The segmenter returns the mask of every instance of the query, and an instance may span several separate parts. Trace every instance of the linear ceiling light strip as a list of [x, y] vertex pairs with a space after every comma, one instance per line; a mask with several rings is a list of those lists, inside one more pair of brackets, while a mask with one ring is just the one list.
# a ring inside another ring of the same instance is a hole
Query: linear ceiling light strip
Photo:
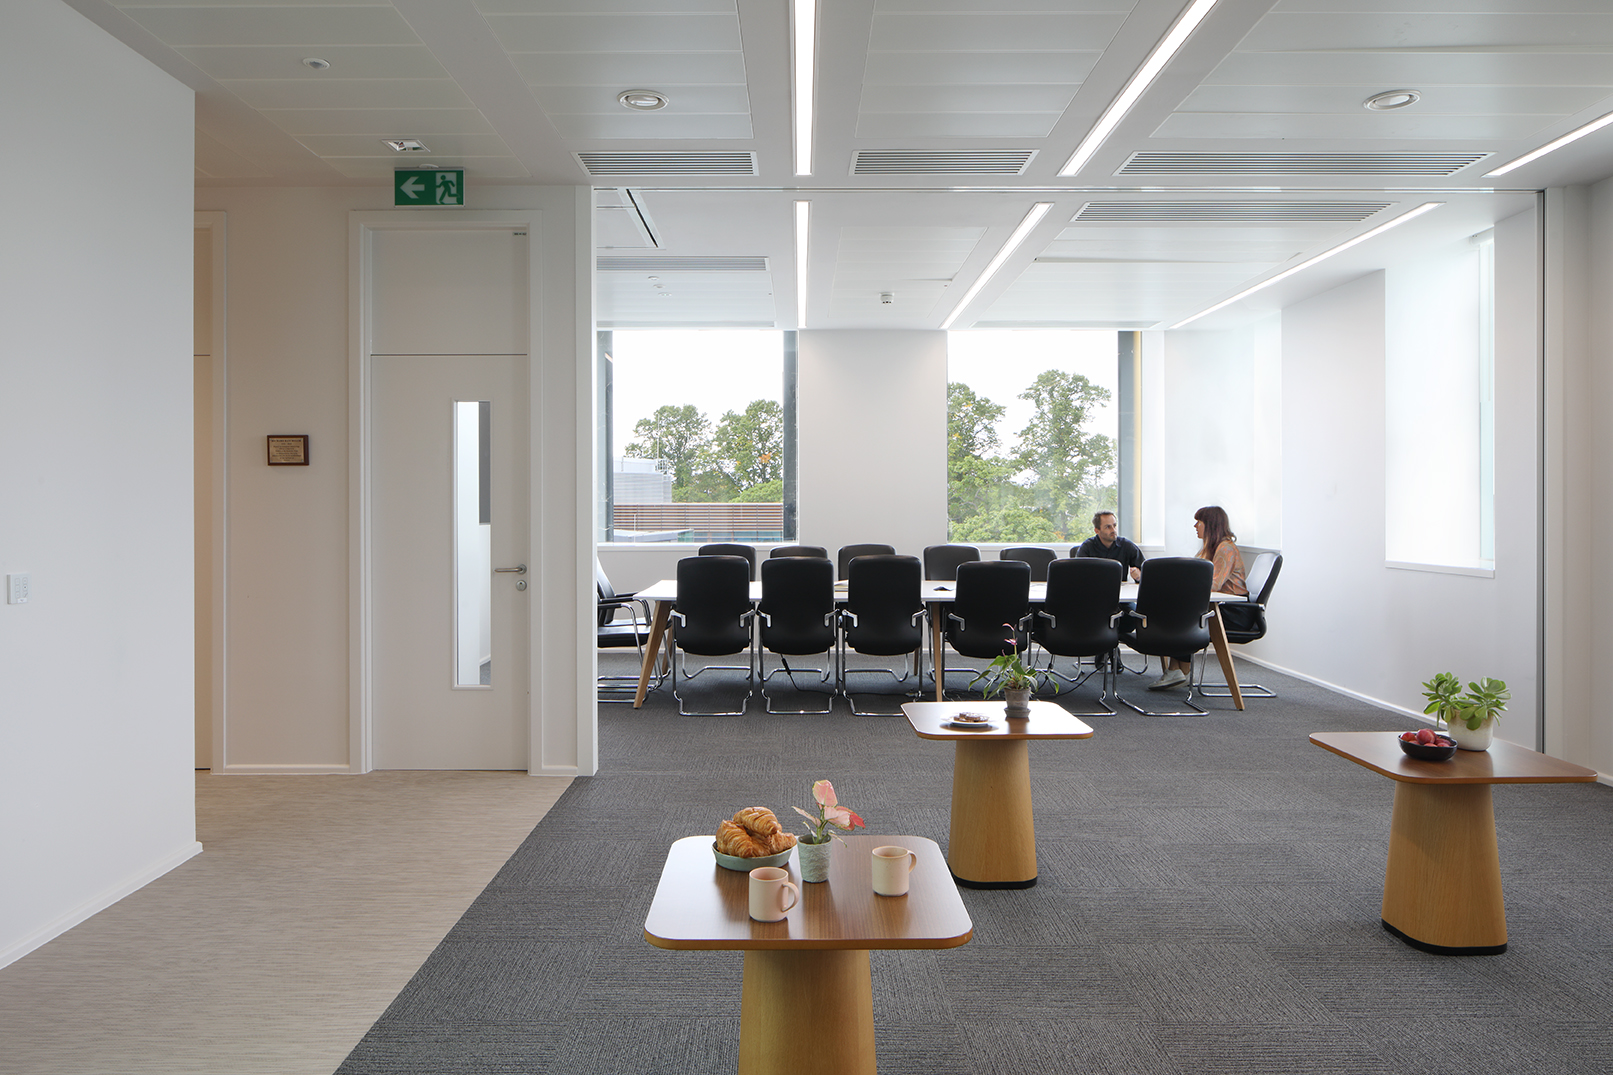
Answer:
[[940, 326], [942, 330], [948, 329], [1025, 239], [1052, 206], [1052, 202], [1039, 202], [1034, 204], [1004, 244]]
[[1484, 174], [1486, 178], [1500, 176], [1534, 161], [1550, 153], [1613, 123], [1613, 113], [1609, 113], [1566, 134], [1529, 153]]
[[1441, 206], [1444, 202], [1427, 202], [1391, 220], [1377, 226], [1278, 274], [1241, 291], [1236, 294], [1169, 326], [1168, 329], [1178, 329], [1296, 274], [1324, 260], [1362, 243], [1390, 229]]
[[809, 229], [809, 213], [810, 201], [796, 201], [794, 205], [795, 209], [795, 244], [796, 266], [797, 318], [797, 330], [806, 328], [808, 247]]
[[1192, 32], [1207, 15], [1217, 0], [1194, 0], [1169, 31], [1096, 123], [1058, 174], [1062, 177], [1074, 176], [1085, 165], [1185, 42]]
[[795, 110], [795, 174], [799, 176], [811, 175], [813, 170], [813, 118], [815, 71], [816, 0], [793, 0], [794, 39], [793, 43]]

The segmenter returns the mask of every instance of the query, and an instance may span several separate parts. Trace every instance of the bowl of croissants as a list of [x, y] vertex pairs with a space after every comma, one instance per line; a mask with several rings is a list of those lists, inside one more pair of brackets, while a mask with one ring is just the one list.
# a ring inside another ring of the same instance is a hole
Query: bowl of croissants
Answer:
[[719, 823], [713, 845], [716, 862], [725, 868], [742, 872], [765, 866], [784, 866], [797, 841], [794, 835], [783, 831], [775, 814], [766, 807], [748, 807], [736, 812], [732, 818]]

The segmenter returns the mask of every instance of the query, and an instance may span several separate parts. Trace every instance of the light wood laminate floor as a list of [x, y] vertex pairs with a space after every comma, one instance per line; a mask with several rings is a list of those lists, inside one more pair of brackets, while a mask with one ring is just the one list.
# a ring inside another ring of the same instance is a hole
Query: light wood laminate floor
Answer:
[[197, 773], [198, 836], [203, 853], [0, 972], [0, 1072], [33, 1075], [105, 1073], [329, 1075], [568, 785], [569, 779], [494, 772], [377, 772], [362, 776], [215, 776]]

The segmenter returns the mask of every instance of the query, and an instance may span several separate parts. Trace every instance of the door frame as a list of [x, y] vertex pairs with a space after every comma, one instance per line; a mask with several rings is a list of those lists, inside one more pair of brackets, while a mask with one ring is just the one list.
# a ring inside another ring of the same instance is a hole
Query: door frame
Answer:
[[[434, 210], [350, 211], [349, 236], [349, 773], [368, 773], [373, 767], [373, 640], [372, 509], [373, 373], [370, 358], [370, 337], [373, 236], [380, 231], [413, 230], [526, 230], [527, 238], [529, 432], [529, 514], [536, 513], [540, 456], [537, 406], [541, 347], [541, 210]], [[529, 690], [526, 712], [529, 741], [528, 772], [539, 772], [540, 721], [537, 690]], [[537, 678], [541, 623], [536, 615], [540, 602], [527, 601], [529, 677]], [[542, 531], [529, 523], [529, 564], [544, 563]], [[533, 590], [542, 590], [542, 571], [537, 571], [532, 580]]]
[[210, 623], [206, 625], [210, 635], [209, 697], [211, 734], [210, 753], [211, 772], [218, 774], [227, 770], [228, 573], [229, 411], [227, 344], [227, 214], [222, 211], [195, 211], [194, 229], [208, 231], [210, 246], [211, 451], [212, 455], [208, 563], [211, 580]]

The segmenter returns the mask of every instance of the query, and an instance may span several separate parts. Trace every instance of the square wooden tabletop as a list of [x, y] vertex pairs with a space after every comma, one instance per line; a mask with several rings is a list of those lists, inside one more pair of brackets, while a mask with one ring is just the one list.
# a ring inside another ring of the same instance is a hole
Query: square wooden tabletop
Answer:
[[[920, 738], [943, 740], [992, 739], [1081, 739], [1093, 737], [1094, 732], [1091, 727], [1056, 703], [1032, 700], [1029, 715], [1024, 718], [1007, 718], [1006, 703], [998, 700], [978, 702], [909, 702], [902, 705], [903, 714]], [[988, 717], [990, 725], [979, 729], [953, 727], [948, 722], [961, 713], [978, 713]]]
[[[749, 874], [719, 867], [713, 856], [711, 835], [682, 838], [672, 845], [644, 927], [645, 940], [659, 948], [687, 950], [892, 949], [937, 949], [961, 946], [972, 937], [973, 926], [938, 844], [928, 838], [900, 835], [849, 835], [832, 850], [829, 881], [803, 884], [795, 852], [786, 866], [791, 879], [801, 890], [800, 900], [781, 922], [761, 923], [749, 918]], [[887, 845], [900, 845], [916, 853], [918, 861], [911, 875], [909, 893], [896, 898], [872, 892], [871, 849]]]
[[1457, 750], [1454, 757], [1446, 761], [1430, 761], [1413, 758], [1403, 752], [1397, 743], [1398, 731], [1377, 732], [1320, 732], [1309, 735], [1310, 742], [1394, 780], [1430, 784], [1448, 783], [1461, 784], [1591, 782], [1597, 778], [1595, 771], [1498, 739], [1485, 751]]

